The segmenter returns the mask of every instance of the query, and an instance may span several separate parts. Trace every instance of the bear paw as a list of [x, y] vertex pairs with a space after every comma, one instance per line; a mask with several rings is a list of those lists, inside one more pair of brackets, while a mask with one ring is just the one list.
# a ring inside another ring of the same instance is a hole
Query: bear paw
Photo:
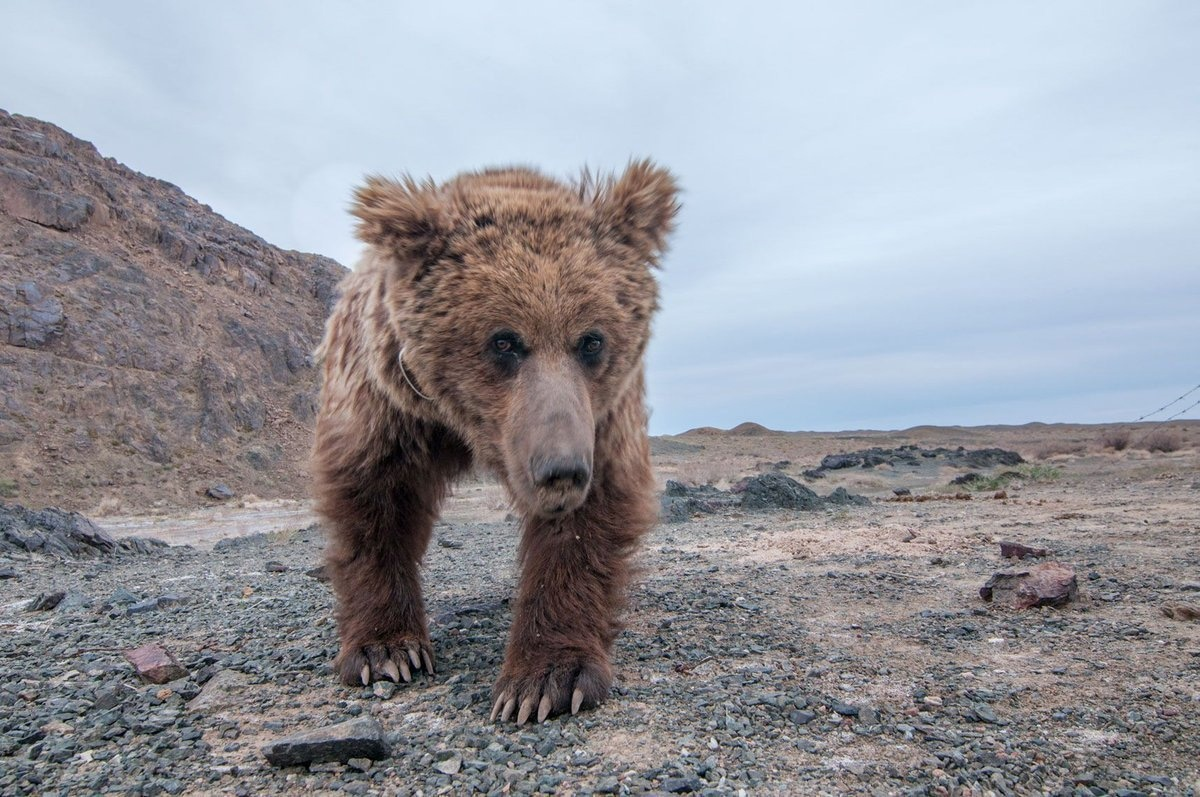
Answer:
[[523, 725], [536, 713], [537, 722], [541, 723], [550, 716], [568, 711], [574, 716], [583, 707], [591, 708], [603, 701], [607, 695], [612, 681], [611, 671], [607, 661], [576, 661], [567, 663], [543, 663], [536, 665], [505, 667], [493, 690], [495, 701], [489, 720], [506, 722], [515, 714], [517, 725]]
[[430, 675], [434, 673], [431, 643], [427, 640], [417, 640], [410, 638], [360, 645], [344, 645], [335, 664], [343, 682], [348, 685], [368, 685], [373, 681], [387, 678], [394, 682], [411, 682], [413, 673], [423, 670]]

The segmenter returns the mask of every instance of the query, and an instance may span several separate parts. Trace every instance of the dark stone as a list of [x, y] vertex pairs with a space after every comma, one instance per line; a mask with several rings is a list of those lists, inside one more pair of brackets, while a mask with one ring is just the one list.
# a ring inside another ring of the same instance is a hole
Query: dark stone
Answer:
[[1026, 461], [1018, 453], [998, 448], [989, 448], [964, 452], [961, 458], [966, 466], [974, 468], [988, 468], [1001, 465], [1012, 466], [1022, 464]]
[[711, 485], [690, 487], [676, 481], [669, 480], [660, 501], [660, 519], [665, 523], [687, 522], [693, 516], [699, 514], [711, 514], [736, 505], [737, 499], [729, 493], [719, 490]]
[[673, 777], [664, 779], [660, 782], [662, 790], [668, 793], [691, 793], [700, 791], [704, 788], [704, 784], [700, 779], [693, 776], [694, 777]]
[[330, 581], [330, 577], [327, 571], [326, 565], [322, 564], [306, 571], [304, 574], [320, 582], [326, 583]]
[[0, 551], [40, 553], [69, 558], [109, 554], [119, 550], [119, 544], [84, 516], [52, 507], [41, 510], [31, 510], [18, 505], [0, 504]]
[[28, 604], [26, 611], [34, 612], [39, 611], [52, 611], [61, 603], [66, 596], [66, 592], [58, 591], [57, 592], [45, 593], [41, 594]]
[[844, 487], [838, 487], [824, 500], [828, 503], [834, 505], [869, 506], [871, 502], [868, 498], [848, 492]]
[[280, 562], [272, 560], [267, 562], [264, 567], [265, 571], [268, 572], [281, 573], [289, 571], [289, 567], [286, 565]]
[[218, 483], [211, 486], [206, 490], [205, 495], [210, 498], [217, 500], [228, 500], [234, 498], [236, 494], [224, 483]]
[[968, 472], [951, 480], [950, 484], [955, 485], [969, 485], [982, 479], [983, 478], [982, 474], [975, 472]]
[[331, 726], [315, 729], [276, 740], [266, 744], [261, 748], [264, 755], [272, 765], [282, 767], [334, 761], [345, 762], [352, 758], [379, 760], [387, 757], [388, 753], [380, 724], [374, 718], [359, 718]]
[[863, 462], [863, 458], [861, 454], [853, 453], [845, 454], [833, 454], [825, 456], [822, 460], [819, 467], [825, 470], [834, 470], [860, 466]]

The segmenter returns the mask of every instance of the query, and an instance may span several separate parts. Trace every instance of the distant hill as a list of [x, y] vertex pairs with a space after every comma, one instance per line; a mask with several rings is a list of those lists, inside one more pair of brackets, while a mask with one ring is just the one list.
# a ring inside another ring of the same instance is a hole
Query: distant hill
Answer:
[[277, 249], [166, 183], [134, 172], [52, 124], [0, 111], [0, 499], [31, 505], [53, 504], [72, 509], [91, 509], [106, 498], [128, 508], [155, 502], [193, 504], [213, 482], [224, 482], [236, 492], [275, 498], [304, 495], [306, 454], [313, 417], [317, 374], [310, 359], [344, 269], [329, 258]]
[[726, 435], [749, 436], [758, 436], [768, 434], [775, 434], [776, 432], [758, 423], [747, 421], [727, 430], [709, 426], [695, 428], [683, 432], [684, 435]]

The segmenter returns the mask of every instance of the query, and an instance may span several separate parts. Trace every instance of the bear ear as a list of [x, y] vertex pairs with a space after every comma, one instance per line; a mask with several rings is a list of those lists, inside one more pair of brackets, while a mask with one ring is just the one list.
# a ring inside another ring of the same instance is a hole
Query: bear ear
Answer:
[[398, 181], [376, 176], [368, 176], [364, 185], [356, 190], [351, 211], [359, 220], [355, 233], [361, 241], [395, 256], [401, 264], [417, 266], [434, 258], [443, 247], [445, 235], [441, 206], [438, 199], [436, 186], [429, 178], [420, 184], [407, 175]]
[[652, 265], [658, 265], [658, 258], [665, 251], [667, 238], [674, 226], [674, 219], [679, 210], [677, 183], [669, 171], [645, 159], [631, 162], [619, 178], [614, 176], [598, 181], [585, 172], [580, 184], [582, 198], [592, 201], [600, 228], [598, 232], [634, 249], [639, 255]]

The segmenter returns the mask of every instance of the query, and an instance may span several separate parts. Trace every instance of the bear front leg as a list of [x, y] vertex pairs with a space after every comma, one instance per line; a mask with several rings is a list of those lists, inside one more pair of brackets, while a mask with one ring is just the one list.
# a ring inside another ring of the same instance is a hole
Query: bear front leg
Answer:
[[562, 519], [528, 518], [521, 543], [522, 572], [514, 609], [514, 620], [501, 674], [494, 688], [491, 718], [505, 721], [514, 716], [520, 725], [535, 715], [539, 723], [551, 715], [597, 705], [607, 697], [613, 678], [610, 650], [621, 625], [620, 616], [630, 575], [630, 560], [638, 542], [656, 518], [648, 449], [643, 444], [631, 459], [624, 460], [622, 473], [599, 473], [585, 504], [573, 514]]
[[[429, 636], [419, 568], [441, 502], [452, 476], [465, 464], [466, 454], [462, 447], [438, 445], [438, 436], [404, 436], [390, 444], [386, 454], [371, 458], [366, 451], [357, 458], [348, 456], [346, 448], [318, 435], [317, 479], [318, 509], [330, 527], [327, 559], [331, 580], [338, 601], [337, 618], [341, 645], [334, 666], [344, 684], [365, 686], [374, 680], [411, 681], [414, 671], [434, 672], [433, 651]], [[322, 459], [321, 451], [332, 454]]]

